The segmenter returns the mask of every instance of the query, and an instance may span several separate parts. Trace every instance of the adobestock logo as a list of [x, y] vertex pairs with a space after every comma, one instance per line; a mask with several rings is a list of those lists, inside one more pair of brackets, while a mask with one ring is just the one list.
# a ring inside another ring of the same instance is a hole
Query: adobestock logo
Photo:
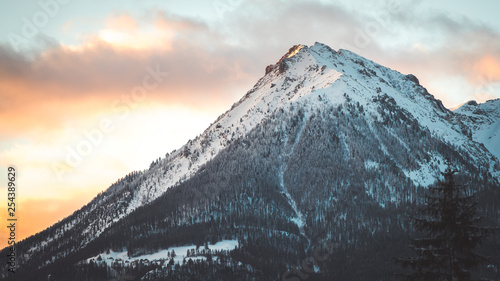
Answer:
[[24, 45], [28, 44], [29, 40], [36, 36], [40, 31], [40, 29], [46, 26], [51, 18], [54, 18], [60, 11], [61, 5], [66, 5], [72, 0], [45, 0], [37, 2], [40, 9], [33, 14], [31, 18], [23, 17], [21, 18], [22, 24], [21, 31], [21, 35], [13, 32], [9, 32], [7, 36], [10, 43], [15, 51], [19, 51], [20, 45], [24, 44]]
[[474, 92], [475, 99], [479, 101], [479, 102], [483, 102], [488, 99], [494, 96], [495, 96], [495, 87], [493, 87], [492, 83], [493, 81], [482, 76], [478, 76], [478, 82]]
[[344, 42], [347, 48], [348, 49], [354, 52], [359, 53], [361, 49], [364, 49], [374, 42], [378, 36], [380, 36], [383, 31], [387, 31], [394, 34], [396, 31], [394, 17], [399, 15], [403, 9], [402, 5], [409, 4], [408, 0], [404, 0], [398, 1], [393, 0], [387, 1], [383, 10], [369, 12], [372, 19], [364, 24], [363, 28], [357, 28], [353, 38], [354, 45]]

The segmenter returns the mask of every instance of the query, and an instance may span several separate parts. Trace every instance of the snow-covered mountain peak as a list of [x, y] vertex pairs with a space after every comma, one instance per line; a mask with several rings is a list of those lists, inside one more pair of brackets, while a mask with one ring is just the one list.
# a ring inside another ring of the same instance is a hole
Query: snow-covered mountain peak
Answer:
[[[405, 75], [376, 63], [347, 50], [336, 51], [320, 42], [312, 46], [296, 45], [289, 49], [277, 63], [266, 68], [266, 74], [258, 81], [254, 87], [196, 138], [162, 159], [155, 161], [149, 169], [140, 175], [120, 182], [111, 187], [91, 206], [91, 210], [102, 208], [111, 201], [116, 201], [114, 215], [89, 225], [82, 231], [96, 237], [110, 225], [119, 220], [138, 208], [154, 201], [170, 188], [183, 182], [191, 177], [231, 143], [247, 134], [278, 110], [288, 111], [292, 108], [307, 108], [307, 111], [317, 110], [321, 111], [328, 107], [339, 106], [345, 103], [362, 107], [370, 124], [374, 124], [392, 116], [397, 111], [409, 116], [430, 131], [452, 143], [460, 145], [468, 141], [459, 128], [445, 119], [449, 112], [418, 83], [418, 79], [412, 75]], [[79, 218], [67, 224], [79, 224]]]
[[[449, 124], [435, 126], [431, 125], [443, 117], [449, 116], [451, 112], [443, 106], [442, 102], [433, 97], [425, 88], [420, 85], [418, 78], [411, 74], [406, 75], [376, 63], [359, 55], [347, 50], [336, 51], [321, 42], [309, 47], [301, 45], [294, 46], [275, 65], [271, 65], [266, 68], [266, 74], [255, 87], [261, 87], [265, 84], [280, 85], [277, 81], [285, 79], [282, 86], [275, 89], [282, 94], [286, 93], [290, 101], [320, 95], [327, 98], [334, 104], [340, 104], [345, 101], [344, 96], [348, 96], [351, 100], [372, 108], [375, 112], [379, 104], [374, 104], [374, 100], [390, 98], [400, 107], [407, 111], [416, 118], [424, 121], [425, 125], [432, 131], [440, 131]], [[295, 87], [292, 95], [286, 92], [291, 86]], [[429, 110], [434, 113], [429, 123]], [[448, 134], [455, 134], [452, 129]]]
[[290, 58], [296, 55], [299, 51], [305, 47], [306, 46], [302, 45], [298, 44], [300, 45], [296, 45], [289, 49], [289, 51], [282, 57], [278, 63], [285, 59]]
[[472, 137], [474, 140], [483, 144], [500, 160], [500, 99], [495, 99], [479, 104], [475, 101], [469, 101], [453, 111], [466, 126], [470, 129]]
[[[478, 104], [475, 100], [471, 100], [457, 106], [450, 108], [450, 110], [456, 113], [459, 113], [459, 111], [456, 111], [463, 107], [463, 109], [462, 110], [466, 108], [476, 107]], [[467, 111], [466, 109], [465, 111]]]
[[[271, 92], [274, 99], [279, 99], [281, 104], [269, 109], [280, 107], [285, 103], [307, 104], [309, 108], [320, 110], [327, 104], [335, 106], [347, 103], [363, 107], [368, 122], [379, 122], [390, 115], [403, 113], [409, 120], [414, 120], [421, 126], [425, 127], [434, 135], [453, 145], [469, 147], [471, 135], [465, 125], [455, 121], [455, 115], [421, 85], [417, 77], [411, 74], [404, 74], [381, 65], [352, 52], [347, 50], [335, 50], [319, 42], [309, 47], [301, 45], [294, 46], [278, 63], [267, 69], [267, 74], [256, 84], [257, 88], [275, 87], [275, 91]], [[500, 101], [489, 102], [472, 112], [479, 113], [483, 112], [489, 118], [487, 140], [483, 137], [473, 139], [484, 144], [491, 152], [499, 157], [500, 153], [494, 148], [498, 142], [495, 138], [500, 122], [495, 126], [495, 120], [500, 120], [500, 114], [497, 115]], [[474, 107], [473, 102], [469, 105]]]
[[469, 101], [454, 109], [454, 113], [462, 114], [469, 116], [489, 115], [491, 117], [500, 118], [500, 98], [498, 99], [490, 100], [480, 104], [473, 100]]

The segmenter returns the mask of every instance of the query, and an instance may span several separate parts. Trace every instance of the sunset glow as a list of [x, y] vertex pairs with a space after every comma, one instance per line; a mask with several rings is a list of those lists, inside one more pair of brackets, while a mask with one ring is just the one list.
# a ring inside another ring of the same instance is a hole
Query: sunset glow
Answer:
[[483, 57], [476, 63], [475, 68], [476, 72], [477, 70], [478, 75], [482, 76], [491, 81], [493, 81], [500, 82], [500, 57], [496, 57], [492, 55], [487, 55]]

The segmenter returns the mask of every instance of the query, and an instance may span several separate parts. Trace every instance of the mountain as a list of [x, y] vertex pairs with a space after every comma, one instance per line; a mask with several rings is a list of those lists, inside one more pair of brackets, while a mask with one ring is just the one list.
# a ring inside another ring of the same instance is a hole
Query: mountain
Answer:
[[453, 111], [459, 116], [460, 121], [467, 125], [470, 129], [472, 138], [476, 141], [485, 145], [487, 149], [500, 160], [500, 99], [495, 99], [479, 105], [476, 101], [470, 101]]
[[[12, 280], [329, 280], [329, 276], [341, 280], [389, 280], [397, 270], [391, 258], [404, 255], [412, 227], [408, 217], [421, 202], [422, 194], [449, 162], [460, 170], [459, 181], [478, 193], [480, 209], [489, 224], [497, 225], [500, 202], [500, 166], [493, 143], [482, 135], [495, 137], [491, 124], [498, 124], [498, 103], [493, 102], [480, 105], [482, 111], [462, 109], [452, 112], [426, 90], [414, 75], [404, 75], [346, 50], [337, 51], [317, 42], [314, 46], [295, 45], [275, 64], [266, 67], [264, 76], [237, 102], [196, 138], [179, 149], [152, 163], [149, 170], [132, 173], [121, 179], [72, 215], [44, 231], [17, 244], [18, 270], [14, 279], [3, 270], [0, 277]], [[499, 252], [499, 242], [492, 239], [484, 250], [485, 254]], [[498, 257], [483, 272], [494, 274], [500, 263]]]

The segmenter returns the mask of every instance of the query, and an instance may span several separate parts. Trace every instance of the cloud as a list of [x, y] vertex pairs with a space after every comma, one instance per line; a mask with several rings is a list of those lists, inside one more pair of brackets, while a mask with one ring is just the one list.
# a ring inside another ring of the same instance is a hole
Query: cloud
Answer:
[[[149, 68], [169, 74], [159, 86], [148, 93], [148, 102], [154, 101], [168, 105], [177, 104], [192, 107], [204, 107], [207, 102], [228, 106], [247, 90], [256, 80], [251, 74], [255, 69], [250, 57], [245, 51], [226, 46], [215, 39], [218, 35], [212, 32], [203, 23], [159, 13], [144, 28], [144, 34], [135, 20], [128, 16], [113, 17], [98, 36], [90, 37], [81, 46], [55, 46], [39, 54], [33, 59], [28, 59], [6, 47], [0, 47], [0, 117], [12, 120], [9, 133], [18, 130], [25, 130], [27, 126], [39, 126], [52, 127], [60, 125], [73, 117], [80, 118], [90, 113], [109, 109], [109, 105], [127, 95], [136, 87], [142, 85], [146, 75], [150, 75]], [[125, 36], [121, 42], [101, 38], [103, 34], [117, 34], [121, 32]], [[139, 41], [145, 37], [155, 44], [146, 44], [139, 48], [135, 45], [127, 46], [129, 40]], [[164, 36], [151, 36], [157, 34], [169, 34]]]
[[476, 72], [478, 76], [484, 77], [487, 81], [491, 81], [500, 82], [500, 56], [496, 56], [492, 54], [485, 54], [478, 60], [474, 64], [472, 68], [474, 72]]
[[[140, 84], [145, 74], [145, 68], [159, 66], [170, 74], [169, 79], [151, 94], [150, 98], [166, 103], [202, 107], [207, 101], [228, 105], [242, 95], [262, 74], [264, 66], [276, 61], [289, 47], [297, 43], [312, 44], [318, 40], [335, 48], [348, 48], [378, 62], [403, 72], [414, 73], [426, 82], [438, 77], [456, 76], [476, 84], [493, 82], [496, 76], [485, 72], [488, 68], [483, 59], [483, 54], [487, 54], [491, 65], [499, 56], [499, 37], [498, 32], [464, 17], [457, 18], [438, 11], [430, 11], [418, 1], [376, 1], [370, 4], [370, 10], [358, 8], [363, 3], [339, 4], [309, 1], [265, 2], [248, 0], [225, 12], [222, 19], [212, 22], [185, 18], [154, 9], [146, 15], [132, 17], [125, 13], [110, 16], [96, 33], [87, 35], [81, 45], [75, 46], [56, 45], [30, 60], [5, 48], [0, 48], [0, 108], [2, 116], [9, 116], [9, 111], [25, 111], [42, 113], [39, 106], [52, 109], [49, 104], [61, 104], [75, 112], [80, 111], [71, 105], [77, 101], [99, 109], [98, 100], [113, 101]], [[63, 109], [61, 113], [44, 115], [50, 122], [72, 114]], [[452, 93], [443, 92], [438, 95], [443, 98]], [[474, 93], [460, 93], [464, 96], [470, 96]]]
[[109, 17], [106, 22], [106, 27], [98, 31], [97, 39], [111, 45], [115, 48], [143, 50], [154, 49], [158, 51], [172, 51], [172, 42], [190, 33], [194, 33], [198, 37], [206, 31], [206, 27], [203, 23], [185, 19], [163, 12], [152, 12], [154, 16], [138, 23], [136, 19], [127, 14], [123, 14], [116, 16]]

